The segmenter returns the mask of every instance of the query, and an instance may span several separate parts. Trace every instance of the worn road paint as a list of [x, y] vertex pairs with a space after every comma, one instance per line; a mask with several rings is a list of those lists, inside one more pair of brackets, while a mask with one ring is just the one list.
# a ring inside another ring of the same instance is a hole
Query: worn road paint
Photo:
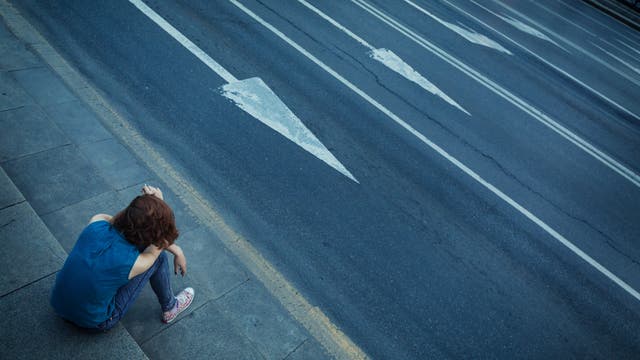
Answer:
[[510, 55], [514, 55], [511, 52], [495, 41], [482, 34], [477, 33], [474, 31], [465, 29], [460, 26], [450, 23], [441, 19], [409, 0], [403, 0], [416, 9], [452, 31], [456, 33], [470, 42], [487, 47]]
[[234, 5], [288, 44], [344, 85], [403, 128], [455, 166], [515, 209], [575, 254], [619, 286], [638, 301], [640, 301], [640, 294], [628, 284], [607, 269], [535, 215], [479, 175], [414, 128], [394, 113], [385, 107], [355, 85], [306, 50], [272, 25], [261, 18], [236, 0], [228, 0]]
[[147, 5], [142, 0], [129, 0], [132, 4], [210, 68], [229, 83], [226, 88], [230, 91], [223, 91], [223, 95], [233, 100], [235, 104], [258, 120], [268, 125], [275, 130], [352, 180], [358, 183], [354, 176], [339, 162], [269, 88], [262, 80], [255, 78], [240, 81], [217, 62]]
[[302, 122], [260, 78], [255, 77], [222, 86], [222, 95], [228, 98], [244, 111], [312, 154], [352, 180], [358, 183], [356, 179], [331, 153], [313, 134]]
[[580, 52], [613, 72], [626, 79], [633, 84], [640, 87], [640, 81], [617, 69], [607, 62], [572, 41], [557, 33], [549, 29], [522, 13], [514, 9], [510, 6], [499, 0], [491, 0], [495, 3], [499, 5], [523, 19], [524, 19], [551, 34], [552, 34], [563, 43]]
[[417, 84], [424, 89], [432, 94], [441, 98], [465, 113], [470, 116], [472, 115], [463, 108], [435, 85], [428, 80], [397, 55], [390, 50], [382, 48], [377, 49], [360, 37], [338, 22], [323, 12], [304, 0], [297, 0], [297, 1], [340, 30], [355, 40], [363, 46], [369, 49], [368, 55], [381, 63], [391, 70], [399, 74], [405, 78]]
[[635, 72], [639, 74], [640, 74], [640, 69], [637, 68], [623, 59], [592, 42], [591, 42], [594, 46], [610, 56], [630, 69]]
[[638, 120], [640, 120], [640, 116], [626, 108], [607, 96], [578, 79], [564, 70], [553, 64], [539, 55], [505, 34], [496, 29], [448, 0], [441, 0], [446, 4], [480, 24], [493, 31], [524, 51], [571, 80], [585, 89], [598, 96], [618, 109]]
[[619, 39], [616, 39], [619, 43], [640, 55], [640, 50], [634, 48], [625, 43]]
[[615, 172], [627, 179], [636, 186], [640, 188], [640, 176], [623, 164], [597, 148], [550, 117], [543, 112], [529, 104], [509, 91], [432, 43], [423, 37], [377, 9], [363, 0], [350, 0], [364, 10], [399, 32], [433, 54], [445, 61], [526, 113], [572, 143]]
[[471, 114], [432, 83], [425, 78], [390, 50], [383, 48], [374, 49], [370, 52], [370, 56], [407, 79], [417, 84], [427, 91], [439, 97], [468, 115], [471, 116]]

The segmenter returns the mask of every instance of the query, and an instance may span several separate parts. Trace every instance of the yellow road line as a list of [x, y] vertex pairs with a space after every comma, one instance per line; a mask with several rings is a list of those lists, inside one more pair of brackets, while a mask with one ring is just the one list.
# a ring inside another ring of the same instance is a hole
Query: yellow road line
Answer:
[[48, 43], [19, 13], [16, 9], [5, 0], [0, 0], [0, 13], [11, 30], [20, 38], [31, 46], [58, 74], [80, 99], [90, 106], [112, 133], [120, 140], [184, 202], [200, 223], [206, 226], [219, 236], [224, 245], [237, 257], [299, 323], [303, 325], [316, 340], [336, 359], [368, 359], [369, 357], [316, 306], [311, 305], [290, 282], [253, 247], [245, 238], [230, 227], [216, 210], [214, 205], [207, 201], [181, 174], [175, 166], [171, 164], [116, 110], [95, 90], [93, 86], [51, 47]]

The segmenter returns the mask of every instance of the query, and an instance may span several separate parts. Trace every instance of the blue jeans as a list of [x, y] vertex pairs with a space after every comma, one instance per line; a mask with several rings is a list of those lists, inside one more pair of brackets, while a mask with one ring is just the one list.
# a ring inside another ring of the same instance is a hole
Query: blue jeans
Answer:
[[162, 252], [152, 266], [145, 272], [134, 277], [125, 285], [118, 289], [115, 298], [115, 307], [111, 317], [104, 322], [98, 325], [96, 330], [101, 331], [107, 331], [117, 324], [137, 298], [148, 281], [157, 297], [163, 311], [167, 311], [173, 308], [177, 300], [174, 295], [171, 286], [169, 272], [169, 266], [166, 253]]

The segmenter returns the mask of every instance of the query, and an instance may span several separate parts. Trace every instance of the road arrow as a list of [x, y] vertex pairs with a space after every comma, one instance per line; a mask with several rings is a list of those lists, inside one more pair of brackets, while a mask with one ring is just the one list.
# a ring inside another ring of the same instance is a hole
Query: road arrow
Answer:
[[370, 50], [369, 54], [372, 58], [380, 62], [390, 69], [394, 71], [409, 80], [417, 84], [427, 91], [441, 98], [447, 102], [470, 116], [472, 115], [436, 86], [424, 77], [398, 56], [390, 50], [383, 48]]
[[278, 97], [261, 79], [256, 77], [244, 80], [239, 80], [174, 27], [141, 0], [128, 0], [133, 5], [170, 35], [212, 70], [224, 79], [228, 84], [222, 86], [222, 95], [228, 98], [244, 111], [295, 143], [358, 184], [358, 181], [313, 134], [302, 122]]
[[244, 111], [295, 143], [341, 173], [358, 183], [356, 179], [313, 134], [302, 122], [260, 78], [255, 77], [249, 79], [233, 82], [222, 86], [222, 95], [228, 98]]
[[402, 59], [390, 50], [383, 48], [376, 48], [341, 24], [314, 6], [303, 0], [296, 0], [301, 4], [309, 9], [365, 47], [369, 49], [369, 56], [381, 63], [391, 70], [399, 74], [408, 80], [417, 84], [430, 93], [439, 97], [470, 116], [472, 115], [436, 86], [414, 69]]

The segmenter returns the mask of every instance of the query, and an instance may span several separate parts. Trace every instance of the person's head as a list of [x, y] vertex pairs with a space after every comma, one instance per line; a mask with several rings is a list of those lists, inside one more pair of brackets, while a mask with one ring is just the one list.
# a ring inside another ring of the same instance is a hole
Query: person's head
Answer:
[[153, 244], [161, 248], [165, 248], [173, 244], [177, 238], [179, 234], [175, 224], [175, 218], [172, 210], [164, 201], [153, 195], [141, 195], [133, 199], [129, 205], [114, 217], [113, 221], [113, 225], [125, 238], [129, 242], [141, 249]]

